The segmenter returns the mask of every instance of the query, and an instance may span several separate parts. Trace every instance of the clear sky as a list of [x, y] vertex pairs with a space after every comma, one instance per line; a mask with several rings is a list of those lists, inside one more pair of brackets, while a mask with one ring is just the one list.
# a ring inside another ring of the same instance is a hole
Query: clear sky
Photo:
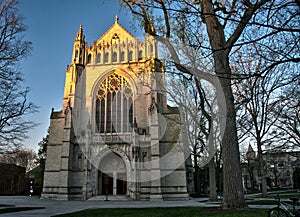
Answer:
[[82, 23], [85, 36], [89, 45], [99, 38], [114, 22], [115, 15], [119, 15], [119, 23], [136, 36], [141, 36], [141, 32], [137, 33], [129, 27], [132, 26], [131, 17], [124, 9], [120, 10], [119, 4], [113, 0], [21, 0], [20, 7], [20, 12], [24, 17], [24, 22], [28, 27], [25, 38], [33, 43], [33, 49], [30, 56], [22, 62], [21, 67], [27, 85], [30, 89], [29, 100], [33, 102], [40, 107], [39, 112], [29, 118], [41, 124], [29, 133], [29, 137], [24, 143], [25, 147], [36, 150], [38, 149], [38, 143], [46, 134], [50, 121], [49, 119], [52, 106], [57, 110], [61, 110], [66, 66], [71, 63], [71, 58], [74, 39], [80, 25]]

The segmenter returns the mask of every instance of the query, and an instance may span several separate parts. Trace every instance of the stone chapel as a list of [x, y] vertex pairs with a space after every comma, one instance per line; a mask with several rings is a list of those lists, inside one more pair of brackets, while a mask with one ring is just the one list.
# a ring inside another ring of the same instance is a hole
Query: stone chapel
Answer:
[[90, 46], [86, 43], [82, 25], [78, 31], [74, 42], [71, 66], [67, 66], [62, 110], [58, 111], [52, 110], [50, 118], [50, 125], [42, 199], [85, 200], [96, 197], [121, 198], [136, 200], [181, 200], [188, 199], [188, 187], [192, 173], [188, 171], [186, 161], [188, 155], [183, 144], [179, 108], [167, 106], [167, 97], [164, 89], [166, 85], [164, 70], [164, 63], [158, 59], [158, 44], [152, 36], [146, 35], [143, 40], [139, 40], [122, 27], [116, 17], [113, 25], [97, 40]]

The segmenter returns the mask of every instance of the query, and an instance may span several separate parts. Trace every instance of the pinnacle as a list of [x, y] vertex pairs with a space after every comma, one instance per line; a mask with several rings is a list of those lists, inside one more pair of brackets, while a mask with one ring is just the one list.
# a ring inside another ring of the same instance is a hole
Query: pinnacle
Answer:
[[83, 28], [81, 23], [80, 26], [76, 36], [76, 40], [79, 40], [84, 39]]

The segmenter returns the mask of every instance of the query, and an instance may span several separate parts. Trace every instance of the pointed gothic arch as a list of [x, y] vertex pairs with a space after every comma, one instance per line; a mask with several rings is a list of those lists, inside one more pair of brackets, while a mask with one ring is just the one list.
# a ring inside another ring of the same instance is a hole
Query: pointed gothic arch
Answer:
[[117, 62], [118, 61], [118, 57], [117, 52], [113, 52], [112, 58], [112, 62]]
[[116, 195], [128, 194], [128, 187], [127, 182], [131, 180], [131, 168], [132, 166], [128, 157], [121, 149], [115, 148], [104, 148], [98, 155], [97, 163], [94, 165], [97, 165], [97, 172], [96, 181], [97, 191], [99, 195], [106, 195], [106, 193]]
[[87, 60], [87, 64], [91, 64], [92, 60], [92, 55], [90, 54], [88, 54]]
[[120, 62], [124, 62], [125, 60], [125, 52], [123, 50], [120, 54]]
[[101, 63], [101, 53], [99, 53], [101, 52], [97, 53], [96, 57], [96, 61], [97, 65], [99, 63]]
[[133, 51], [131, 49], [128, 54], [128, 61], [133, 61]]
[[94, 118], [95, 122], [95, 133], [128, 133], [132, 131], [133, 117], [134, 112], [133, 111], [134, 108], [133, 103], [133, 88], [128, 79], [114, 71], [104, 78], [104, 80], [101, 80], [100, 84], [96, 90], [94, 95], [95, 99], [95, 113]]

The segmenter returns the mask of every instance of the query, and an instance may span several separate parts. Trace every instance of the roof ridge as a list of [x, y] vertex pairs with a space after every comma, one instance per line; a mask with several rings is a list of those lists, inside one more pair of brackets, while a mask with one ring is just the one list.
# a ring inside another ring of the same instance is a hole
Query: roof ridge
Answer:
[[[119, 26], [126, 32], [131, 36], [134, 38], [137, 38], [132, 34], [124, 27], [116, 21], [115, 22], [112, 26], [111, 24], [111, 26], [108, 30], [103, 33], [98, 40], [95, 41], [101, 41], [108, 32], [116, 26]], [[116, 17], [115, 19], [117, 19]]]

